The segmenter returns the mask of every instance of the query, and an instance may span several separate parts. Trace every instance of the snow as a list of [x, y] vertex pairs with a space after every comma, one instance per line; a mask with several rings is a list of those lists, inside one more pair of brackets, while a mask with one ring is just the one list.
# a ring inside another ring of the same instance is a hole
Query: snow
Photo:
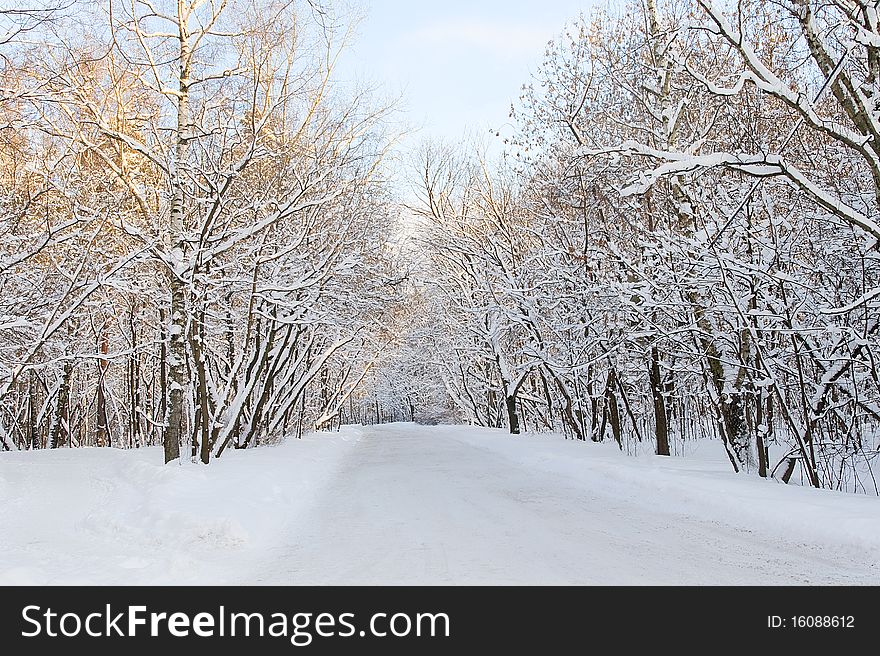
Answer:
[[[697, 440], [686, 457], [632, 456], [622, 455], [615, 443], [587, 444], [536, 436], [512, 440], [501, 431], [484, 431], [455, 434], [455, 438], [476, 447], [486, 449], [524, 467], [528, 466], [568, 477], [615, 498], [631, 498], [649, 510], [711, 521], [723, 521], [732, 527], [780, 538], [786, 536], [822, 547], [868, 551], [880, 562], [880, 498], [783, 484], [779, 481], [735, 474], [720, 440]], [[880, 570], [878, 566], [876, 582], [880, 582]]]
[[684, 457], [625, 456], [614, 445], [573, 442], [546, 435], [507, 436], [503, 431], [465, 427], [394, 424], [377, 427], [344, 427], [340, 433], [321, 433], [273, 447], [231, 452], [208, 467], [190, 464], [163, 466], [161, 450], [84, 449], [0, 454], [0, 584], [613, 584], [877, 584], [880, 580], [880, 502], [878, 498], [789, 486], [729, 472], [722, 445], [714, 441], [697, 441]]
[[123, 450], [104, 448], [61, 449], [0, 454], [0, 568], [0, 585], [21, 584], [81, 585], [86, 584], [220, 584], [240, 581], [240, 568], [260, 559], [264, 547], [280, 540], [285, 520], [292, 520], [323, 490], [339, 459], [352, 449], [362, 435], [357, 428], [346, 428], [340, 433], [289, 440], [278, 446], [228, 452], [207, 467], [188, 463], [164, 466], [162, 448]]

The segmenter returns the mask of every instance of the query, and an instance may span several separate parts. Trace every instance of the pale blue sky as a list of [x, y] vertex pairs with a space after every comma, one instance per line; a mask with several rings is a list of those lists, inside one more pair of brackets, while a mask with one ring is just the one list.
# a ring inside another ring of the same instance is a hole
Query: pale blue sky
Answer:
[[403, 94], [404, 119], [418, 131], [407, 138], [410, 143], [434, 136], [458, 141], [469, 128], [488, 135], [489, 128], [504, 129], [510, 106], [541, 61], [546, 42], [562, 30], [566, 22], [582, 12], [587, 13], [596, 0], [505, 1], [501, 0], [452, 0], [429, 2], [418, 0], [354, 0], [362, 6], [365, 16], [359, 26], [356, 40], [340, 61], [337, 75], [343, 79], [358, 79], [378, 84], [390, 95]]

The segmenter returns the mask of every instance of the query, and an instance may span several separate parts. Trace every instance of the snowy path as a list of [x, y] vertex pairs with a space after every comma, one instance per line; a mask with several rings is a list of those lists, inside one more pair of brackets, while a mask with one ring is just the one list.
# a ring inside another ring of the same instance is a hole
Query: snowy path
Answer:
[[[820, 542], [789, 538], [784, 531], [767, 531], [716, 522], [705, 513], [661, 512], [640, 497], [605, 491], [620, 489], [619, 480], [584, 480], [521, 464], [495, 451], [457, 439], [449, 429], [439, 430], [408, 425], [393, 425], [364, 430], [364, 436], [305, 514], [291, 525], [284, 545], [271, 550], [250, 582], [273, 584], [771, 584], [879, 583], [877, 563], [869, 551], [843, 545], [830, 548]], [[811, 490], [791, 490], [808, 510]]]
[[161, 447], [134, 450], [74, 449], [0, 453], [0, 584], [374, 584], [769, 584], [880, 583], [880, 497], [809, 489], [732, 474], [717, 440], [699, 440], [677, 446], [688, 453], [671, 458], [625, 456], [612, 444], [578, 443], [547, 435], [512, 437], [502, 431], [458, 426], [428, 427], [400, 424], [377, 427], [345, 427], [340, 433], [320, 433], [270, 447], [234, 452], [207, 467], [187, 462], [163, 466]]

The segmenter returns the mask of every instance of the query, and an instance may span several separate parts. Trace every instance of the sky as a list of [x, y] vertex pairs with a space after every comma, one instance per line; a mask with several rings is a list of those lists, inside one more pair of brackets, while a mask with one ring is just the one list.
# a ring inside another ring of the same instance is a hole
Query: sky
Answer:
[[587, 13], [595, 0], [472, 0], [358, 0], [365, 16], [359, 25], [354, 43], [343, 55], [338, 65], [337, 74], [342, 80], [358, 80], [378, 85], [387, 96], [401, 95], [401, 118], [413, 129], [403, 143], [412, 145], [429, 138], [441, 138], [457, 142], [470, 131], [490, 137], [490, 130], [510, 133], [508, 118], [510, 106], [541, 61], [547, 41], [561, 32], [565, 24], [583, 11]]

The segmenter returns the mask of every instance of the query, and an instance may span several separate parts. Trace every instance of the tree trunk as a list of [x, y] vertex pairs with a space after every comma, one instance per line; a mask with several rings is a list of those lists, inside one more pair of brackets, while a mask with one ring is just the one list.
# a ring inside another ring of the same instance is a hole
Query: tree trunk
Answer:
[[186, 361], [185, 331], [186, 327], [186, 282], [181, 278], [184, 274], [185, 242], [185, 189], [183, 169], [187, 158], [190, 116], [189, 105], [189, 63], [190, 57], [188, 36], [183, 16], [179, 16], [180, 20], [179, 48], [180, 68], [177, 104], [178, 109], [174, 155], [174, 165], [171, 178], [173, 192], [170, 213], [170, 233], [173, 269], [168, 273], [171, 295], [171, 313], [169, 335], [169, 368], [170, 388], [164, 438], [165, 463], [179, 459], [181, 437], [184, 433], [184, 392], [188, 387]]
[[727, 395], [727, 399], [721, 398], [721, 411], [727, 438], [741, 466], [750, 467], [753, 463], [746, 419], [744, 398], [742, 392], [733, 392]]
[[[105, 376], [108, 366], [108, 362], [104, 357], [98, 359], [98, 375], [96, 405], [96, 443], [98, 447], [110, 446], [106, 401], [105, 382]], [[101, 335], [100, 351], [103, 356], [108, 353], [108, 345], [106, 335]]]
[[612, 368], [609, 372], [606, 387], [606, 409], [608, 419], [611, 425], [613, 436], [618, 445], [622, 450], [622, 439], [620, 413], [617, 397], [614, 390], [618, 387], [616, 370]]
[[27, 442], [31, 449], [39, 449], [41, 445], [39, 437], [38, 416], [36, 375], [34, 371], [31, 371], [28, 380], [28, 403]]
[[667, 411], [663, 389], [659, 350], [652, 346], [651, 351], [649, 374], [655, 418], [656, 455], [670, 456], [669, 444]]
[[[553, 379], [565, 402], [563, 410], [563, 416], [564, 420], [570, 427], [575, 434], [578, 440], [586, 440], [582, 429], [583, 425], [583, 420], [578, 420], [573, 411], [573, 403], [572, 396], [566, 388], [564, 383], [552, 370], [547, 369]], [[548, 389], [545, 393], [549, 398], [550, 394]]]
[[758, 472], [760, 477], [765, 478], [768, 476], [768, 450], [765, 437], [769, 435], [769, 413], [765, 413], [765, 394], [763, 386], [756, 396], [756, 446], [758, 461]]
[[509, 429], [511, 434], [520, 434], [520, 424], [516, 406], [516, 395], [506, 396], [505, 401]]
[[[590, 416], [591, 438], [592, 442], [598, 442], [602, 440], [599, 434], [599, 399], [594, 393], [594, 372], [592, 364], [587, 371], [588, 378], [587, 385], [587, 394], [590, 401]], [[580, 425], [584, 425], [583, 419]]]
[[70, 384], [74, 367], [72, 360], [65, 360], [63, 367], [62, 380], [58, 392], [58, 396], [50, 439], [50, 448], [57, 448], [62, 447], [69, 434], [69, 413], [70, 391]]
[[128, 378], [129, 394], [129, 422], [128, 433], [129, 437], [128, 444], [129, 448], [136, 448], [140, 446], [140, 420], [139, 411], [141, 407], [140, 370], [140, 356], [138, 352], [138, 341], [137, 328], [135, 320], [135, 306], [131, 307], [129, 315], [132, 354], [129, 358], [128, 364], [129, 374]]

